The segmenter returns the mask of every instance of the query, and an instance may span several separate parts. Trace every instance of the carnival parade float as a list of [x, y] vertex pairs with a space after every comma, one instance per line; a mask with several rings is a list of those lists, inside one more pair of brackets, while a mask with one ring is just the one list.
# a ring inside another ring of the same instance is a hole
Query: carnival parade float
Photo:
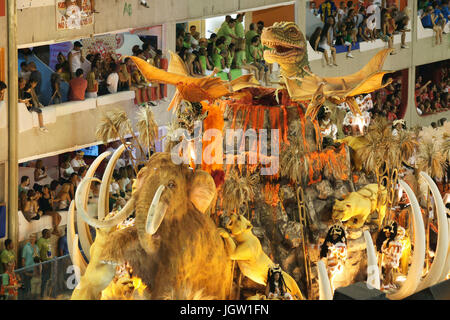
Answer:
[[[97, 158], [76, 191], [75, 201], [71, 204], [68, 240], [72, 261], [79, 268], [81, 279], [71, 299], [257, 299], [307, 300], [332, 299], [335, 288], [361, 282], [385, 292], [389, 299], [402, 299], [448, 278], [450, 263], [448, 230], [450, 221], [442, 196], [448, 189], [448, 185], [436, 183], [442, 180], [450, 154], [448, 125], [438, 130], [395, 127], [384, 119], [367, 119], [367, 94], [390, 84], [389, 72], [381, 70], [390, 49], [381, 50], [358, 73], [334, 78], [316, 76], [309, 67], [305, 37], [293, 22], [281, 22], [263, 30], [262, 38], [266, 62], [279, 64], [281, 70], [280, 83], [277, 88], [262, 87], [250, 74], [229, 82], [213, 76], [198, 78], [190, 77], [183, 62], [176, 54], [172, 54], [168, 72], [158, 69], [137, 57], [130, 57], [148, 81], [174, 85], [177, 89], [169, 108], [175, 115], [166, 137], [159, 137], [151, 108], [139, 106], [137, 127], [133, 128], [125, 112], [109, 112], [99, 126], [98, 135], [102, 140], [121, 139], [122, 145], [112, 155], [108, 151]], [[127, 203], [110, 212], [108, 190], [115, 165], [124, 152], [132, 154], [131, 149], [138, 150], [134, 165], [137, 176]], [[101, 183], [95, 213], [87, 202], [92, 182]], [[95, 177], [97, 167], [111, 155], [101, 181]], [[344, 106], [345, 119], [344, 123], [332, 123], [339, 106]], [[163, 138], [166, 152], [154, 153], [154, 141]], [[341, 132], [345, 125], [355, 128], [346, 136]], [[131, 136], [131, 142], [124, 141], [126, 135]], [[90, 232], [95, 227], [95, 239]]]

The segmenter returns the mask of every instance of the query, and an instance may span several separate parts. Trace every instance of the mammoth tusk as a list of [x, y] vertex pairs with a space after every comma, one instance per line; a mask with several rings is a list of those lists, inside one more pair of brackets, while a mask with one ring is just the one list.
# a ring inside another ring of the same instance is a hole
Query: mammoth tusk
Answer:
[[107, 213], [108, 204], [109, 198], [109, 188], [112, 176], [117, 162], [120, 157], [125, 150], [125, 146], [123, 143], [114, 153], [109, 161], [102, 178], [102, 182], [100, 187], [98, 203], [98, 219], [100, 220], [104, 219], [104, 218]]
[[330, 283], [327, 272], [324, 262], [321, 259], [317, 264], [318, 269], [319, 291], [319, 300], [333, 300], [333, 296]]
[[70, 205], [68, 215], [69, 213], [69, 218], [67, 232], [67, 240], [69, 252], [70, 257], [74, 265], [80, 270], [80, 274], [83, 275], [86, 269], [88, 264], [83, 257], [79, 249], [78, 244], [78, 237], [75, 233], [75, 222], [74, 224], [75, 216], [75, 211], [74, 209], [75, 205], [73, 200]]
[[[450, 271], [450, 247], [449, 245], [448, 249], [446, 261], [443, 271], [440, 278], [439, 282], [444, 281], [447, 277]], [[446, 219], [448, 220], [448, 230], [450, 230], [450, 219]]]
[[434, 285], [439, 281], [444, 268], [445, 267], [448, 250], [448, 225], [445, 206], [441, 195], [435, 183], [427, 173], [421, 172], [420, 174], [424, 179], [428, 185], [433, 195], [434, 202], [436, 207], [438, 224], [438, 237], [435, 256], [432, 264], [426, 277], [422, 280], [417, 289], [418, 291]]
[[[84, 253], [87, 259], [90, 260], [90, 248], [93, 242], [90, 234], [88, 225], [84, 221], [83, 219], [77, 219], [77, 227], [80, 243]], [[96, 171], [99, 166], [103, 160], [111, 154], [111, 152], [107, 151], [98, 156], [91, 165], [88, 170], [86, 174], [85, 178], [93, 178]], [[83, 194], [83, 201], [85, 210], [87, 210], [88, 192]], [[89, 190], [90, 188], [90, 182], [86, 189]], [[101, 182], [100, 180], [96, 179], [97, 181]]]
[[364, 231], [364, 236], [366, 244], [367, 258], [368, 256], [367, 265], [367, 284], [373, 288], [380, 290], [380, 274], [377, 262], [377, 257], [372, 238], [368, 230]]
[[146, 227], [146, 232], [151, 235], [155, 234], [163, 220], [168, 206], [164, 204], [159, 201], [162, 193], [165, 189], [164, 185], [160, 185], [155, 194], [152, 201], [147, 214]]
[[402, 180], [399, 180], [400, 185], [406, 193], [410, 202], [412, 211], [412, 218], [414, 233], [414, 249], [411, 266], [408, 271], [407, 277], [404, 283], [398, 291], [388, 296], [389, 299], [398, 300], [402, 299], [414, 293], [420, 283], [425, 257], [425, 230], [419, 204], [415, 195], [407, 183]]
[[85, 177], [81, 182], [76, 191], [75, 200], [77, 210], [83, 220], [90, 225], [96, 228], [111, 228], [122, 222], [124, 220], [131, 214], [134, 208], [135, 201], [133, 197], [131, 198], [120, 212], [110, 220], [102, 221], [93, 218], [89, 216], [84, 207], [83, 202], [83, 194], [88, 191], [86, 190], [90, 183], [90, 180], [95, 179], [93, 178], [86, 179]]

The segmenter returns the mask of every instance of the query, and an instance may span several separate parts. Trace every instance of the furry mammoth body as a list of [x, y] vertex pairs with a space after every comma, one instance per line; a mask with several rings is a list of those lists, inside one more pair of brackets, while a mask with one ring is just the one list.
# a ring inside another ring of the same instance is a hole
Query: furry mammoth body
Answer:
[[355, 192], [351, 192], [343, 201], [336, 200], [335, 205], [334, 203], [332, 216], [333, 220], [339, 220], [343, 222], [347, 222], [347, 226], [354, 228], [359, 228], [363, 226], [369, 215], [375, 211], [378, 207], [379, 211], [378, 223], [380, 226], [385, 216], [386, 208], [386, 204], [387, 192], [384, 188], [380, 193], [380, 200], [378, 197], [378, 184], [369, 184]]
[[[102, 241], [100, 246], [93, 246], [100, 256], [96, 258], [97, 269], [105, 262], [111, 265], [128, 262], [133, 271], [133, 275], [139, 277], [147, 287], [150, 299], [186, 299], [189, 294], [196, 293], [216, 299], [228, 299], [232, 283], [232, 262], [226, 250], [224, 242], [211, 218], [206, 214], [217, 193], [213, 178], [206, 172], [199, 170], [194, 172], [184, 165], [176, 165], [172, 161], [169, 153], [157, 153], [150, 158], [146, 166], [141, 169], [133, 186], [132, 200], [135, 205], [135, 226], [120, 230], [109, 232], [108, 241]], [[88, 269], [81, 280], [89, 278]], [[78, 292], [77, 297], [84, 296]], [[96, 296], [91, 293], [89, 297]]]

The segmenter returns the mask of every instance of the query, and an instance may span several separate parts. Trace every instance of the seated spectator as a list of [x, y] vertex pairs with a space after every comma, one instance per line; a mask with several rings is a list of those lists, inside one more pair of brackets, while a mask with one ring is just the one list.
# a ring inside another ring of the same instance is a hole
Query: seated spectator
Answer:
[[265, 64], [265, 62], [263, 59], [263, 55], [259, 47], [260, 40], [260, 36], [255, 36], [252, 40], [251, 44], [249, 49], [250, 59], [247, 59], [255, 66], [256, 66], [259, 71], [260, 75], [259, 79], [261, 80], [259, 81], [265, 81], [266, 85], [270, 85], [269, 77], [268, 68]]
[[424, 28], [434, 29], [436, 36], [436, 45], [438, 45], [442, 43], [442, 36], [443, 30], [441, 26], [437, 24], [438, 18], [440, 17], [435, 16], [434, 11], [432, 6], [428, 6], [424, 12], [421, 17], [421, 21]]
[[0, 253], [1, 271], [0, 273], [6, 272], [5, 271], [8, 263], [15, 261], [15, 255], [14, 246], [12, 240], [8, 239], [7, 238], [4, 242], [4, 247], [5, 249]]
[[[52, 197], [53, 197], [55, 203], [55, 199], [57, 199], [57, 196], [59, 192], [60, 188], [61, 185], [59, 181], [55, 180], [53, 180], [50, 184], [50, 192]], [[53, 209], [55, 210], [54, 208], [56, 207], [54, 202]]]
[[119, 75], [118, 73], [119, 69], [115, 62], [111, 62], [110, 64], [110, 68], [111, 72], [108, 76], [106, 80], [107, 88], [109, 93], [114, 94], [112, 93], [117, 93], [118, 86], [119, 80]]
[[75, 75], [75, 76], [69, 83], [70, 90], [69, 91], [69, 100], [72, 101], [81, 101], [85, 100], [85, 95], [87, 87], [87, 81], [83, 76], [84, 72], [81, 68], [76, 70]]
[[42, 106], [34, 90], [37, 84], [37, 80], [32, 79], [21, 89], [20, 89], [23, 83], [19, 84], [19, 93], [21, 93], [21, 96], [19, 96], [19, 102], [25, 102], [28, 112], [36, 112], [38, 116], [40, 131], [44, 132], [48, 132], [48, 129], [44, 126], [42, 112], [41, 108]]
[[7, 88], [7, 85], [2, 81], [0, 81], [0, 101], [3, 101], [4, 100], [4, 96]]
[[70, 201], [71, 203], [72, 199], [70, 195], [71, 184], [70, 183], [66, 183], [64, 184], [63, 184], [58, 194], [56, 199], [54, 199], [54, 202], [58, 204], [57, 205], [54, 209], [58, 211], [64, 211], [69, 209]]
[[358, 41], [371, 41], [371, 42], [375, 41], [372, 34], [367, 26], [367, 18], [365, 15], [362, 22], [359, 26], [358, 29]]
[[69, 154], [64, 154], [62, 157], [62, 162], [60, 165], [60, 177], [63, 183], [69, 181], [71, 174], [75, 172], [71, 164]]
[[48, 175], [47, 174], [47, 169], [43, 164], [42, 160], [38, 159], [36, 162], [34, 174], [34, 181], [39, 184], [41, 185], [45, 185], [45, 184], [42, 180], [46, 179]]
[[53, 234], [57, 235], [59, 234], [58, 227], [61, 221], [61, 217], [58, 212], [57, 212], [53, 210], [54, 200], [50, 191], [50, 189], [48, 185], [44, 185], [42, 189], [42, 196], [39, 200], [39, 206], [42, 211], [44, 215], [48, 215], [52, 217], [53, 233], [52, 231]]
[[21, 204], [22, 212], [25, 218], [29, 223], [33, 220], [39, 220], [42, 214], [43, 213], [39, 210], [38, 201], [37, 203], [38, 197], [38, 193], [33, 190], [28, 190], [27, 195], [27, 197], [25, 198], [23, 203]]
[[235, 67], [239, 69], [243, 69], [248, 71], [249, 72], [254, 74], [255, 78], [259, 81], [261, 80], [259, 71], [257, 67], [253, 65], [247, 63], [246, 54], [245, 39], [239, 39], [237, 42], [235, 58]]
[[345, 29], [344, 42], [345, 40], [344, 44], [347, 48], [347, 52], [346, 57], [349, 58], [354, 58], [354, 57], [351, 53], [351, 49], [353, 44], [354, 44], [352, 35], [352, 31], [346, 30]]
[[30, 74], [29, 80], [30, 82], [33, 81], [36, 83], [34, 87], [34, 89], [35, 93], [39, 100], [40, 100], [41, 88], [42, 80], [42, 76], [40, 72], [41, 71], [38, 71], [35, 63], [34, 62], [30, 62], [28, 65], [28, 69], [31, 73]]
[[71, 161], [70, 163], [74, 171], [74, 172], [78, 172], [81, 167], [88, 167], [83, 158], [84, 154], [84, 152], [80, 150], [81, 151], [77, 151], [75, 156]]
[[20, 276], [16, 275], [14, 271], [15, 266], [15, 262], [11, 260], [6, 266], [5, 273], [2, 274], [2, 282], [0, 290], [0, 295], [5, 297], [6, 300], [17, 300], [18, 296], [18, 290], [22, 285]]
[[22, 176], [21, 179], [21, 183], [19, 184], [18, 191], [20, 194], [22, 191], [26, 191], [27, 192], [30, 188], [30, 178], [27, 176]]
[[81, 181], [77, 173], [73, 173], [71, 176], [68, 184], [70, 185], [69, 193], [72, 200], [76, 197], [75, 196], [76, 189]]
[[26, 62], [22, 62], [20, 65], [19, 77], [25, 79], [25, 81], [28, 81], [30, 77], [31, 73], [32, 72], [28, 70], [28, 64]]

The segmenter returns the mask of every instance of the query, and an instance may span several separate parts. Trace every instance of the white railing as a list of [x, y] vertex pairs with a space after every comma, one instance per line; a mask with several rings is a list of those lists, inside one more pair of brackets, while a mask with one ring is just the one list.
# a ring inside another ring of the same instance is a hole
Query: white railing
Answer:
[[[87, 99], [83, 101], [71, 101], [55, 105], [43, 107], [42, 110], [44, 125], [55, 123], [58, 117], [93, 109], [102, 106], [116, 103], [122, 101], [135, 99], [135, 91], [123, 91], [115, 94], [111, 94], [94, 98]], [[21, 133], [39, 127], [38, 116], [36, 112], [29, 112], [23, 103], [18, 103], [19, 113], [19, 132]], [[7, 120], [7, 104], [4, 102], [0, 102], [0, 128], [6, 128]]]

